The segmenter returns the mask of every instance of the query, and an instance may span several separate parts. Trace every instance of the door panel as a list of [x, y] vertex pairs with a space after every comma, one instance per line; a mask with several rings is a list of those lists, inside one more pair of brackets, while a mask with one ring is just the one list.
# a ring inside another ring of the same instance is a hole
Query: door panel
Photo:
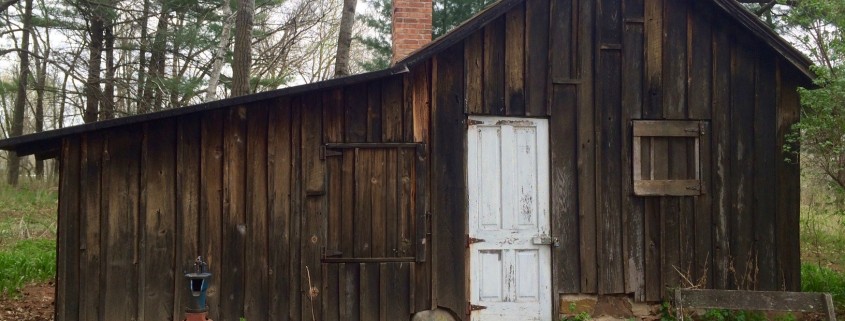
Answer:
[[547, 237], [550, 229], [549, 202], [548, 126], [546, 120], [493, 117], [470, 117], [467, 170], [469, 207], [470, 260], [471, 304], [485, 308], [472, 312], [472, 320], [552, 320], [550, 245], [534, 244], [534, 240], [542, 236]]

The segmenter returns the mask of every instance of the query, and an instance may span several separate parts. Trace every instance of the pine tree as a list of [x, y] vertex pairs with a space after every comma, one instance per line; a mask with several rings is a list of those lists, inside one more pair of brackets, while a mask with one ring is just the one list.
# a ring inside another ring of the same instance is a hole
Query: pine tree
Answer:
[[[380, 70], [389, 67], [392, 55], [391, 35], [392, 29], [392, 0], [368, 0], [364, 1], [374, 8], [374, 13], [360, 16], [361, 20], [374, 31], [375, 35], [362, 37], [356, 39], [373, 54], [370, 60], [359, 63], [362, 68], [369, 71]], [[496, 0], [435, 0], [433, 6], [432, 39], [438, 38], [462, 23], [491, 3]]]

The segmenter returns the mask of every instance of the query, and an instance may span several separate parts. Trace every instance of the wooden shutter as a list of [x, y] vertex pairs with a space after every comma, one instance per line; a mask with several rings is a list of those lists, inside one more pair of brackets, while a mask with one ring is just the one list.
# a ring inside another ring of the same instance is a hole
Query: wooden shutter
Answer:
[[361, 143], [357, 144], [325, 144], [324, 157], [341, 157], [339, 170], [329, 170], [329, 191], [337, 191], [339, 195], [328, 195], [329, 208], [340, 208], [340, 216], [336, 222], [328, 221], [329, 229], [339, 230], [339, 248], [326, 248], [323, 261], [327, 263], [408, 262], [425, 262], [427, 223], [425, 204], [427, 190], [426, 177], [425, 145], [413, 143]]
[[707, 121], [670, 121], [640, 120], [633, 122], [633, 174], [634, 194], [638, 196], [695, 196], [704, 193], [701, 177], [700, 145], [710, 141], [706, 138], [708, 125]]

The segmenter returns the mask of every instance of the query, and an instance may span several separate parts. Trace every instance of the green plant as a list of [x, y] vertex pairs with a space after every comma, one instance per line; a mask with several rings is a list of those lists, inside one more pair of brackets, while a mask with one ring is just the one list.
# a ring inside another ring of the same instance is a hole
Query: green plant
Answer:
[[711, 309], [706, 311], [702, 318], [705, 321], [766, 321], [767, 319], [764, 313], [753, 311], [737, 310], [715, 309]]
[[661, 303], [659, 311], [659, 316], [661, 321], [676, 321], [676, 318], [671, 305], [668, 301], [665, 301]]
[[777, 316], [775, 319], [775, 321], [797, 321], [797, 318], [790, 312], [785, 314]]
[[25, 240], [18, 243], [8, 250], [0, 251], [0, 295], [4, 295], [17, 296], [22, 286], [31, 282], [43, 282], [51, 279], [55, 276], [56, 270], [56, 245], [55, 241], [49, 240]]
[[569, 314], [561, 316], [560, 321], [586, 321], [591, 320], [591, 316], [588, 312], [584, 311], [576, 314], [576, 308], [577, 308], [575, 303], [569, 303], [568, 310]]
[[801, 279], [802, 291], [807, 292], [830, 292], [838, 308], [842, 309], [845, 305], [845, 274], [836, 271], [832, 269], [814, 264], [802, 264], [801, 271]]

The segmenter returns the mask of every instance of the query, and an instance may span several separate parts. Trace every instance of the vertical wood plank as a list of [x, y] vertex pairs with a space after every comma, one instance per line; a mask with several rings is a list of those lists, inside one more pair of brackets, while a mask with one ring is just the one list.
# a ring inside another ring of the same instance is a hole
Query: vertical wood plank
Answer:
[[208, 112], [202, 116], [201, 125], [200, 206], [201, 219], [200, 223], [202, 252], [212, 274], [219, 276], [210, 283], [208, 291], [209, 318], [214, 319], [223, 318], [220, 310], [222, 299], [221, 279], [224, 261], [222, 250], [222, 234], [223, 224], [222, 220], [223, 208], [222, 188], [223, 180], [223, 131], [219, 128], [223, 128], [224, 110]]
[[713, 48], [713, 88], [711, 149], [713, 154], [712, 163], [712, 185], [714, 238], [713, 243], [713, 286], [718, 289], [728, 289], [730, 251], [728, 218], [730, 214], [731, 195], [729, 191], [731, 173], [730, 158], [731, 153], [730, 146], [732, 140], [730, 136], [731, 121], [730, 117], [731, 75], [731, 50], [729, 36], [730, 28], [726, 22], [722, 19], [714, 21]]
[[408, 320], [411, 316], [410, 302], [408, 299], [410, 295], [410, 263], [386, 263], [381, 278], [385, 284], [384, 288], [385, 292], [381, 296], [387, 299], [380, 304], [385, 313], [384, 320]]
[[387, 151], [383, 150], [373, 150], [371, 154], [372, 155], [370, 171], [370, 175], [368, 179], [367, 178], [371, 208], [371, 231], [372, 235], [371, 240], [371, 255], [374, 257], [384, 257], [387, 253], [385, 246], [386, 241], [387, 227], [386, 223], [387, 209], [386, 199], [390, 197], [395, 204], [395, 194], [389, 196], [386, 188], [387, 170]]
[[[414, 141], [426, 143], [425, 147], [417, 151], [417, 166], [415, 170], [415, 180], [417, 189], [414, 194], [416, 198], [414, 202], [417, 213], [417, 232], [421, 228], [427, 232], [428, 218], [430, 207], [430, 193], [429, 178], [430, 158], [427, 157], [430, 151], [430, 131], [431, 125], [432, 71], [431, 65], [428, 61], [412, 69], [411, 73], [414, 80], [413, 90], [414, 128]], [[432, 308], [432, 291], [433, 284], [431, 276], [434, 264], [427, 263], [425, 264], [416, 264], [414, 268], [414, 286], [415, 312]], [[416, 239], [425, 238], [422, 248], [426, 253], [421, 253], [419, 244], [416, 252], [425, 255], [426, 261], [430, 263], [432, 241], [428, 235], [417, 234]]]
[[505, 14], [505, 60], [505, 105], [506, 115], [513, 116], [524, 116], [526, 111], [525, 100], [525, 58], [526, 54], [525, 25], [525, 4], [521, 3], [513, 8]]
[[622, 107], [621, 130], [623, 136], [622, 143], [622, 172], [623, 249], [623, 256], [625, 271], [625, 292], [634, 294], [635, 300], [645, 301], [645, 289], [644, 252], [645, 248], [644, 229], [645, 218], [643, 200], [633, 195], [633, 165], [631, 155], [633, 155], [633, 141], [630, 124], [632, 120], [642, 118], [645, 70], [644, 41], [644, 26], [641, 22], [644, 17], [644, 0], [625, 0], [624, 5], [624, 20], [622, 78]]
[[411, 77], [413, 77], [413, 141], [418, 142], [429, 142], [430, 131], [431, 105], [431, 66], [428, 61], [415, 66], [411, 71]]
[[378, 81], [373, 81], [367, 84], [367, 128], [367, 142], [373, 143], [382, 142], [382, 112], [383, 114], [382, 105], [382, 92], [381, 83]]
[[[343, 227], [341, 219], [345, 210], [343, 206], [343, 188], [342, 157], [328, 157], [326, 161], [327, 185], [327, 195], [326, 222], [325, 249], [326, 255], [339, 251], [343, 241], [341, 237]], [[343, 141], [343, 92], [338, 89], [328, 91], [323, 94], [323, 135], [327, 143]], [[335, 264], [323, 264], [323, 272], [324, 276], [322, 293], [324, 294], [323, 305], [323, 315], [326, 320], [339, 319], [339, 287], [341, 280], [339, 276], [339, 267]]]
[[382, 134], [381, 141], [390, 143], [403, 141], [403, 85], [402, 76], [395, 76], [382, 82], [381, 93], [382, 91], [382, 99], [381, 103], [382, 107]]
[[206, 232], [200, 230], [201, 221], [200, 217], [201, 155], [201, 116], [187, 116], [177, 119], [176, 150], [176, 191], [177, 197], [176, 218], [176, 245], [174, 286], [175, 290], [173, 320], [177, 320], [181, 318], [188, 303], [188, 290], [184, 283], [184, 279], [180, 272], [189, 270], [192, 260], [199, 256], [203, 255], [201, 251], [200, 234]]
[[408, 73], [401, 76], [403, 85], [402, 86], [402, 124], [402, 137], [404, 142], [414, 142], [414, 127], [415, 123], [414, 116], [415, 111], [414, 106], [415, 101], [414, 92], [414, 77], [415, 77], [414, 73]]
[[245, 221], [247, 234], [245, 240], [244, 309], [244, 317], [248, 320], [268, 319], [269, 299], [267, 295], [269, 290], [268, 281], [268, 258], [270, 246], [276, 243], [268, 238], [268, 110], [266, 106], [261, 105], [250, 107], [250, 116], [247, 121], [246, 150], [246, 206]]
[[643, 111], [643, 117], [647, 119], [660, 119], [663, 114], [663, 74], [662, 70], [663, 64], [663, 12], [664, 0], [652, 0], [645, 2], [645, 35], [646, 47], [645, 56], [646, 86], [647, 90], [646, 101]]
[[525, 92], [526, 98], [525, 102], [526, 116], [539, 116], [548, 114], [547, 97], [549, 88], [548, 81], [550, 30], [550, 0], [545, 0], [526, 1], [525, 15], [526, 55], [525, 84], [526, 88]]
[[269, 252], [269, 291], [266, 295], [270, 298], [269, 320], [285, 320], [288, 315], [292, 301], [291, 292], [293, 285], [289, 269], [291, 253], [291, 224], [292, 166], [291, 149], [292, 133], [290, 101], [286, 98], [275, 102], [275, 106], [269, 109], [268, 140], [268, 201], [269, 207], [268, 224], [269, 228], [268, 233], [272, 248]]
[[323, 274], [322, 282], [323, 286], [321, 292], [323, 297], [322, 304], [322, 315], [325, 320], [341, 320], [339, 307], [340, 303], [339, 288], [340, 281], [339, 276], [339, 264], [323, 264], [322, 270]]
[[796, 291], [800, 289], [800, 240], [796, 239], [794, 235], [799, 235], [800, 203], [800, 171], [798, 157], [794, 152], [785, 152], [784, 148], [788, 146], [790, 151], [796, 151], [800, 147], [793, 142], [787, 141], [786, 137], [791, 132], [793, 124], [799, 120], [800, 114], [800, 98], [797, 92], [797, 84], [783, 68], [784, 61], [779, 61], [778, 76], [780, 80], [778, 84], [778, 121], [777, 126], [778, 147], [776, 160], [778, 201], [776, 211], [778, 228], [777, 226], [778, 257], [786, 291]]
[[175, 277], [174, 260], [176, 209], [175, 189], [176, 177], [176, 123], [172, 118], [153, 123], [145, 124], [144, 129], [142, 189], [144, 198], [143, 227], [143, 244], [141, 255], [143, 259], [141, 267], [142, 279], [143, 311], [143, 317], [158, 320], [169, 319], [173, 314]]
[[302, 103], [302, 134], [301, 141], [303, 178], [305, 182], [319, 182], [320, 189], [313, 189], [307, 186], [304, 197], [304, 209], [302, 218], [301, 247], [301, 280], [305, 293], [305, 300], [303, 301], [301, 319], [305, 320], [313, 318], [318, 320], [322, 319], [320, 310], [322, 297], [319, 292], [321, 288], [321, 257], [324, 235], [323, 227], [325, 220], [325, 161], [320, 158], [320, 151], [322, 140], [322, 110], [321, 97], [317, 95], [303, 96]]
[[688, 73], [687, 66], [687, 1], [665, 1], [664, 15], [663, 76], [663, 117], [667, 119], [686, 119], [687, 77]]
[[466, 133], [463, 123], [464, 118], [463, 111], [464, 95], [462, 73], [464, 60], [462, 56], [464, 50], [461, 44], [444, 51], [435, 57], [433, 96], [432, 116], [431, 177], [432, 185], [439, 188], [431, 190], [432, 210], [433, 214], [432, 229], [435, 256], [432, 263], [435, 270], [433, 278], [434, 285], [435, 304], [459, 313], [465, 309], [467, 288], [467, 266], [465, 262], [465, 248], [454, 244], [466, 244], [466, 182], [462, 179], [454, 179], [465, 177], [465, 158], [464, 160]]
[[357, 228], [354, 223], [357, 217], [359, 203], [357, 201], [358, 199], [356, 177], [358, 173], [356, 169], [357, 157], [357, 151], [353, 149], [348, 149], [343, 151], [342, 162], [342, 192], [342, 204], [341, 221], [342, 225], [341, 230], [341, 238], [342, 242], [338, 245], [343, 257], [351, 257], [355, 255], [358, 248]]
[[385, 257], [392, 257], [397, 256], [401, 247], [399, 240], [401, 236], [402, 227], [398, 224], [403, 211], [399, 206], [401, 187], [399, 184], [399, 168], [401, 160], [399, 157], [400, 150], [388, 150], [384, 152], [383, 181], [382, 191], [383, 191], [382, 201], [384, 210], [383, 231], [383, 249]]
[[464, 56], [466, 60], [465, 64], [466, 98], [467, 103], [466, 106], [468, 114], [482, 114], [484, 109], [484, 90], [483, 83], [484, 61], [484, 31], [478, 31], [467, 37], [464, 44], [465, 51]]
[[[693, 1], [691, 5], [689, 14], [690, 26], [688, 41], [689, 65], [689, 102], [688, 113], [690, 119], [711, 119], [711, 107], [713, 103], [714, 79], [713, 16], [712, 7], [704, 3]], [[712, 230], [713, 226], [712, 211], [712, 191], [710, 183], [711, 177], [711, 150], [710, 135], [706, 135], [707, 140], [702, 140], [699, 145], [699, 152], [701, 164], [700, 168], [703, 194], [695, 198], [695, 264], [693, 271], [695, 279], [705, 279], [707, 287], [712, 287], [713, 281], [713, 263], [714, 255]]]
[[354, 224], [355, 231], [354, 235], [355, 239], [354, 257], [372, 257], [373, 232], [373, 228], [371, 224], [365, 224], [373, 221], [373, 209], [371, 184], [373, 168], [374, 154], [372, 150], [356, 149], [354, 170], [355, 168], [355, 212], [353, 222], [365, 222], [362, 224]]
[[553, 89], [551, 110], [553, 115], [550, 122], [551, 186], [552, 234], [558, 237], [561, 245], [553, 248], [553, 274], [555, 288], [558, 292], [569, 293], [578, 293], [581, 285], [579, 275], [580, 269], [579, 258], [580, 254], [578, 232], [578, 165], [576, 153], [571, 152], [577, 149], [577, 87], [569, 85], [553, 85]]
[[596, 231], [596, 158], [595, 127], [595, 111], [593, 85], [593, 77], [594, 59], [593, 54], [594, 46], [593, 37], [595, 25], [595, 7], [592, 1], [579, 1], [577, 17], [578, 25], [577, 35], [578, 61], [576, 68], [581, 84], [578, 99], [578, 130], [579, 150], [578, 154], [579, 210], [581, 262], [581, 285], [580, 289], [582, 293], [597, 293]]
[[360, 315], [361, 301], [362, 297], [359, 292], [361, 285], [361, 280], [360, 276], [361, 265], [356, 263], [354, 264], [344, 264], [341, 271], [344, 275], [344, 281], [342, 281], [341, 285], [343, 289], [341, 300], [341, 320], [361, 320]]
[[775, 230], [776, 226], [776, 209], [777, 195], [769, 189], [763, 187], [777, 186], [776, 174], [775, 161], [779, 156], [777, 142], [777, 70], [771, 66], [777, 66], [777, 59], [771, 54], [760, 54], [757, 62], [755, 87], [756, 95], [756, 101], [754, 113], [754, 187], [754, 210], [753, 214], [754, 228], [754, 235], [759, 271], [757, 275], [759, 281], [758, 289], [772, 291], [781, 289], [784, 280], [779, 277], [776, 250], [777, 246]]
[[500, 17], [487, 25], [484, 29], [484, 73], [483, 71], [484, 98], [483, 113], [491, 115], [505, 115], [505, 41], [505, 17]]
[[[101, 290], [103, 295], [104, 320], [128, 320], [138, 317], [138, 294], [139, 284], [138, 280], [139, 238], [139, 190], [141, 155], [141, 141], [136, 134], [144, 129], [137, 127], [128, 127], [115, 130], [109, 137], [103, 158], [107, 168], [108, 189], [103, 189], [104, 200], [107, 204], [106, 219], [104, 223], [106, 233], [104, 237], [107, 250], [104, 258], [105, 274], [104, 286]], [[123, 286], [107, 286], [119, 283]]]
[[609, 45], [619, 45], [622, 41], [621, 0], [602, 0], [597, 8], [598, 48], [598, 60], [596, 90], [602, 94], [596, 96], [596, 122], [595, 126], [599, 127], [597, 141], [599, 147], [597, 151], [598, 182], [597, 187], [597, 223], [598, 279], [599, 293], [624, 293], [624, 268], [622, 256], [622, 246], [621, 169], [621, 137], [621, 122], [622, 110], [621, 83], [622, 59], [620, 50], [603, 48]]
[[360, 320], [364, 321], [369, 320], [379, 320], [379, 311], [380, 289], [379, 285], [380, 271], [379, 263], [360, 263], [360, 279], [359, 292], [358, 294], [360, 298]]
[[245, 195], [246, 179], [246, 158], [247, 112], [246, 106], [234, 106], [227, 109], [224, 124], [223, 151], [223, 181], [222, 258], [223, 269], [220, 278], [222, 296], [220, 313], [223, 319], [238, 319], [244, 315], [244, 275], [245, 259], [244, 252], [246, 233], [245, 215], [246, 207]]
[[57, 238], [57, 285], [56, 320], [73, 320], [77, 318], [80, 312], [79, 299], [80, 284], [79, 265], [79, 252], [80, 218], [79, 214], [80, 202], [79, 185], [81, 173], [81, 139], [77, 136], [71, 136], [63, 140], [62, 144], [61, 159], [59, 212], [58, 217], [59, 230]]
[[[291, 185], [290, 248], [289, 258], [287, 258], [287, 270], [290, 282], [289, 288], [290, 306], [288, 310], [288, 320], [301, 319], [307, 310], [302, 310], [308, 297], [308, 283], [304, 282], [306, 271], [303, 267], [303, 255], [301, 246], [308, 240], [303, 240], [303, 230], [302, 221], [305, 214], [305, 204], [306, 193], [302, 182], [304, 178], [304, 164], [302, 139], [304, 135], [303, 124], [305, 110], [301, 97], [294, 97], [291, 101], [291, 147], [290, 151], [291, 167]], [[364, 101], [364, 115], [362, 119], [366, 125], [366, 101]], [[366, 136], [366, 129], [361, 137], [362, 141]]]
[[756, 268], [756, 255], [753, 245], [753, 206], [754, 174], [753, 170], [754, 162], [754, 134], [755, 78], [755, 65], [756, 55], [752, 48], [746, 46], [748, 40], [739, 39], [733, 44], [731, 78], [732, 89], [731, 94], [731, 168], [730, 185], [733, 196], [731, 204], [731, 254], [736, 275], [734, 286], [744, 290], [754, 290], [756, 285], [746, 276]]
[[366, 94], [367, 90], [366, 84], [351, 86], [344, 88], [344, 98], [345, 124], [344, 133], [345, 141], [350, 143], [357, 142], [366, 142], [368, 130], [368, 99]]
[[[102, 247], [100, 246], [101, 236], [101, 184], [103, 139], [100, 134], [91, 133], [83, 135], [80, 147], [82, 154], [81, 159], [79, 188], [80, 212], [80, 226], [81, 248], [79, 290], [79, 312], [78, 319], [83, 320], [98, 320], [102, 309], [99, 304], [100, 296], [100, 276], [101, 254]], [[66, 192], [73, 193], [72, 191], [60, 190], [60, 211], [64, 208], [63, 202], [67, 200], [62, 194]], [[60, 180], [64, 183], [66, 179], [72, 179], [72, 177], [63, 178]], [[67, 321], [74, 318], [71, 316], [66, 316]], [[64, 261], [59, 260], [59, 266], [62, 266]], [[60, 296], [57, 302], [62, 301], [64, 297]], [[63, 172], [61, 172], [72, 176], [72, 172]], [[64, 212], [60, 212], [59, 219], [64, 220], [61, 216]], [[63, 290], [60, 294], [66, 294]]]
[[[543, 57], [548, 57], [550, 70], [548, 71], [550, 80], [561, 79], [571, 79], [582, 75], [576, 75], [574, 68], [574, 61], [576, 57], [580, 58], [580, 54], [586, 54], [577, 50], [581, 44], [590, 46], [592, 42], [584, 43], [586, 41], [576, 42], [577, 38], [582, 35], [587, 27], [582, 24], [589, 23], [593, 20], [588, 18], [584, 23], [579, 18], [580, 12], [576, 11], [579, 1], [569, 0], [550, 0], [550, 12], [543, 12], [550, 15], [549, 29], [542, 34], [549, 38], [549, 52]], [[530, 20], [540, 19], [532, 16]], [[529, 70], [536, 67], [530, 65]], [[528, 5], [530, 10], [534, 5]], [[535, 53], [529, 53], [532, 57]]]

